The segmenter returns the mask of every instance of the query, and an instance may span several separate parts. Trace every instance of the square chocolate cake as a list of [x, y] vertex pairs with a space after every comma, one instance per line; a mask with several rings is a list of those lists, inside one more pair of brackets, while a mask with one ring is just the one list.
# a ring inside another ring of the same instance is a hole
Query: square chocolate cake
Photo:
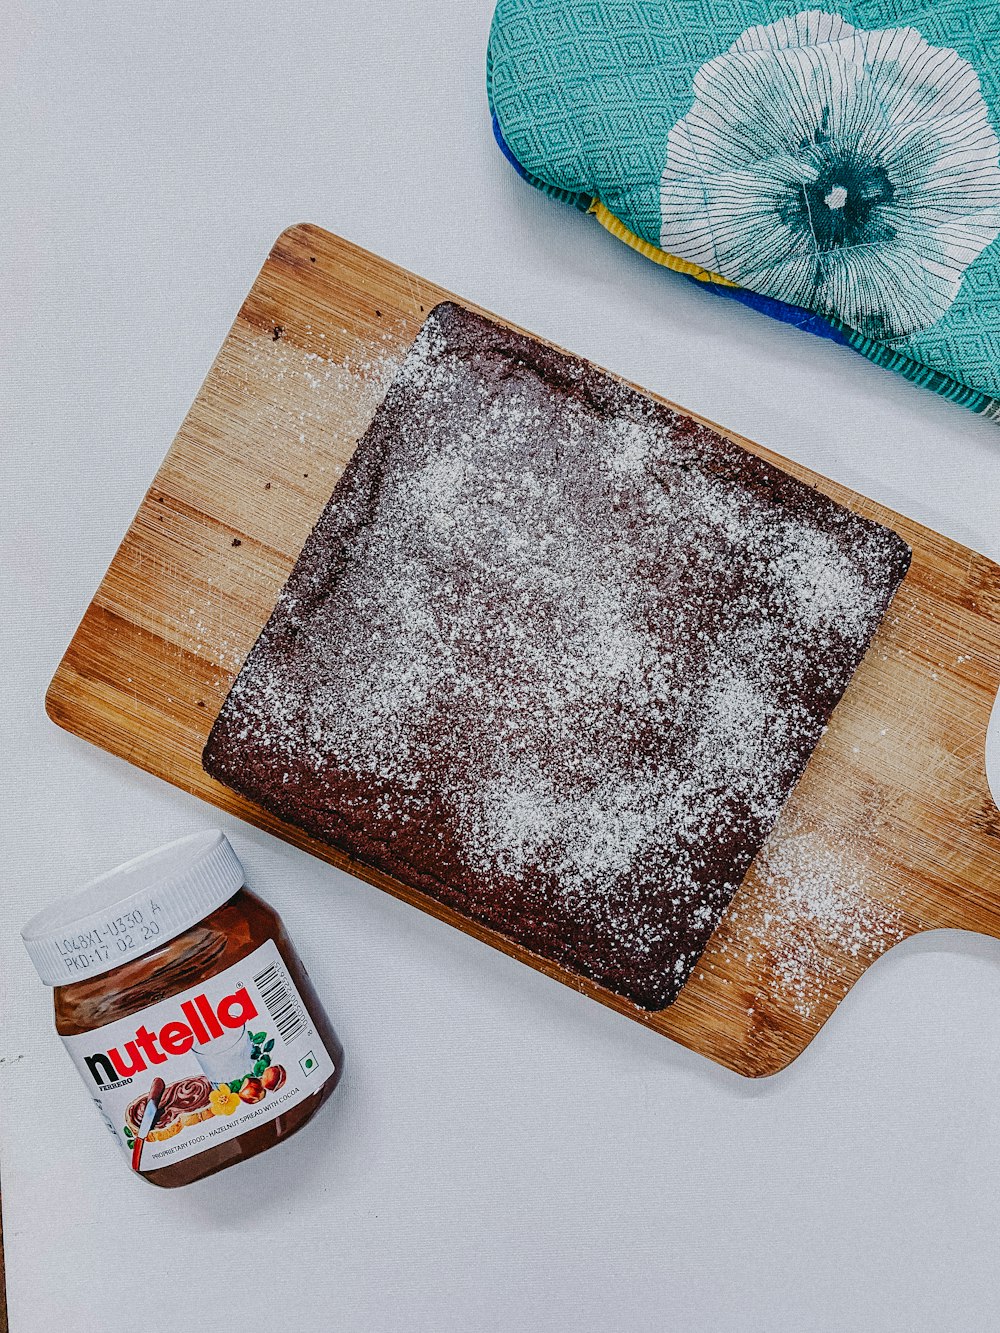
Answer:
[[652, 401], [589, 365], [448, 303], [432, 311], [308, 541], [213, 727], [203, 758], [208, 773], [311, 835], [648, 1009], [673, 1001], [770, 831], [908, 567], [910, 551], [896, 534], [849, 511], [695, 421]]

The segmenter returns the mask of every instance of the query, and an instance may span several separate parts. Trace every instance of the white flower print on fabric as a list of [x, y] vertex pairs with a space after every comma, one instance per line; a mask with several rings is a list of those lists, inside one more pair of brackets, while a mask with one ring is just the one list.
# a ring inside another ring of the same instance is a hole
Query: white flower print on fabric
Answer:
[[746, 31], [728, 51], [704, 64], [694, 78], [694, 106], [671, 130], [661, 189], [661, 247], [757, 292], [834, 317], [872, 338], [894, 342], [937, 322], [955, 299], [965, 270], [1000, 233], [1000, 144], [988, 118], [976, 71], [953, 50], [930, 46], [914, 28], [859, 31], [836, 15], [813, 10]]

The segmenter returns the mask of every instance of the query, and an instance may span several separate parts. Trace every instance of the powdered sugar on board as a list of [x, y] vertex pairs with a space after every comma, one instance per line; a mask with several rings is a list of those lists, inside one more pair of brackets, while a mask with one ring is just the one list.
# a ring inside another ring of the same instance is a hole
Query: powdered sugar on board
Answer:
[[859, 836], [847, 837], [792, 821], [787, 829], [774, 832], [756, 866], [756, 879], [767, 892], [763, 899], [753, 895], [738, 900], [731, 911], [725, 940], [719, 950], [737, 955], [749, 964], [766, 961], [765, 973], [772, 991], [803, 1018], [811, 1018], [817, 1008], [845, 993], [863, 965], [904, 938], [905, 931], [900, 911], [881, 901], [874, 891], [879, 876]]
[[359, 436], [365, 431], [402, 362], [398, 330], [386, 328], [367, 345], [359, 345], [346, 329], [327, 334], [305, 323], [294, 329], [278, 324], [269, 329], [236, 325], [227, 357], [219, 359], [214, 368], [215, 391], [226, 400], [226, 411], [233, 430], [247, 413], [256, 443], [253, 458], [245, 461], [258, 471], [257, 491], [246, 489], [246, 513], [234, 512], [233, 497], [228, 496], [227, 520], [236, 519], [239, 539], [225, 538], [213, 563], [204, 558], [190, 580], [191, 604], [178, 606], [175, 634], [184, 647], [224, 671], [234, 672], [246, 657], [245, 623], [239, 592], [257, 544], [244, 534], [267, 530], [260, 517], [272, 506], [281, 505], [287, 518], [289, 502], [314, 515], [313, 493], [328, 494]]
[[394, 330], [385, 330], [370, 346], [358, 346], [345, 328], [337, 340], [306, 325], [293, 331], [277, 324], [271, 331], [237, 330], [238, 340], [229, 358], [219, 361], [214, 369], [232, 400], [230, 410], [238, 418], [243, 398], [260, 434], [258, 457], [265, 470], [272, 459], [280, 471], [292, 457], [317, 474], [331, 472], [334, 479], [340, 474], [344, 452], [341, 443], [352, 443], [365, 431], [402, 361]]
[[312, 537], [218, 719], [205, 754], [208, 771], [304, 828], [552, 958], [652, 1008], [672, 1000], [768, 833], [905, 570], [908, 552], [896, 536], [850, 513], [711, 432], [584, 365], [448, 305], [431, 315]]

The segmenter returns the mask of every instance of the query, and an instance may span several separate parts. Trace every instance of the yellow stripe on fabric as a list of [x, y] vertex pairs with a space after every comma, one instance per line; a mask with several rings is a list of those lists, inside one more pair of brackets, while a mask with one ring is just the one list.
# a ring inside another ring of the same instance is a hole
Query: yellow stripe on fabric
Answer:
[[654, 262], [703, 282], [711, 282], [730, 287], [739, 285], [698, 265], [671, 254], [649, 243], [630, 230], [598, 200], [594, 198], [589, 210], [612, 235]]

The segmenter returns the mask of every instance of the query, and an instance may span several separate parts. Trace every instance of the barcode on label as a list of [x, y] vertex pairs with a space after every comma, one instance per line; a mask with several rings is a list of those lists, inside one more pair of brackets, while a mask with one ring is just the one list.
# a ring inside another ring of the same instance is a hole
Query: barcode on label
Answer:
[[305, 1024], [305, 1016], [294, 991], [290, 989], [283, 975], [273, 963], [253, 979], [269, 1015], [283, 1041], [289, 1042], [299, 1035]]

